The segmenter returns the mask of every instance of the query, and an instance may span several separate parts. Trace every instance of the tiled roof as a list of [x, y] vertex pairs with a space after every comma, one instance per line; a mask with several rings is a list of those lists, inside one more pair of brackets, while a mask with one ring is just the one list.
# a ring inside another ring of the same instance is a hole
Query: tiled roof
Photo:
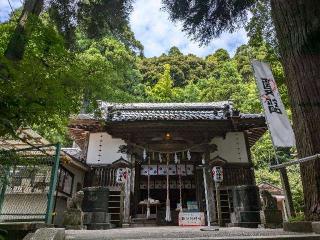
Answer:
[[[102, 118], [109, 122], [145, 121], [149, 121], [166, 120], [170, 121], [201, 120], [225, 120], [236, 114], [243, 119], [248, 119], [263, 118], [263, 115], [259, 114], [240, 114], [233, 110], [232, 102], [228, 101], [200, 103], [124, 103], [126, 104], [104, 102], [100, 101], [100, 109], [102, 114]], [[95, 119], [94, 114], [78, 114], [78, 119], [88, 120]]]
[[230, 101], [210, 102], [190, 103], [112, 103], [100, 101], [100, 107], [103, 109], [107, 109], [107, 108], [115, 110], [133, 110], [137, 109], [142, 110], [142, 109], [149, 110], [147, 109], [154, 110], [179, 110], [183, 109], [187, 110], [196, 109], [194, 110], [207, 109], [205, 110], [214, 109], [222, 109], [226, 107], [230, 107], [233, 103]]
[[140, 103], [118, 104], [113, 104], [102, 102], [100, 105], [105, 115], [105, 120], [112, 122], [137, 121], [145, 121], [168, 120], [219, 120], [226, 119], [231, 113], [232, 103], [225, 101], [223, 102], [199, 103]]
[[184, 110], [130, 110], [120, 111], [118, 110], [109, 114], [107, 120], [114, 122], [117, 121], [132, 121], [155, 120], [219, 120], [226, 119], [225, 113], [222, 111], [214, 111], [210, 110], [206, 111], [201, 111], [190, 110], [192, 111]]

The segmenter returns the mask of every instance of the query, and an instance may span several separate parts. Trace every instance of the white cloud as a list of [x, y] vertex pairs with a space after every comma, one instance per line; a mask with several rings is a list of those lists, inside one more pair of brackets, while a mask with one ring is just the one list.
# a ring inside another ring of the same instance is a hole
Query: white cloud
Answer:
[[[8, 20], [9, 16], [12, 11], [12, 10], [10, 6], [11, 3], [12, 8], [15, 9], [21, 6], [22, 5], [20, 0], [0, 0], [0, 22], [4, 22], [4, 21]], [[10, 2], [10, 4], [8, 3]]]
[[224, 33], [218, 38], [213, 40], [206, 46], [200, 47], [198, 43], [190, 40], [181, 30], [181, 24], [179, 23], [174, 24], [168, 19], [169, 15], [165, 12], [160, 10], [161, 6], [161, 0], [137, 0], [134, 4], [134, 9], [130, 21], [131, 27], [137, 39], [141, 41], [145, 48], [145, 54], [147, 57], [158, 56], [167, 51], [173, 46], [177, 46], [184, 54], [192, 53], [199, 56], [205, 56], [212, 53], [219, 48], [227, 49], [232, 56], [234, 54], [237, 47], [247, 42], [246, 30], [242, 29], [232, 34], [228, 33]]

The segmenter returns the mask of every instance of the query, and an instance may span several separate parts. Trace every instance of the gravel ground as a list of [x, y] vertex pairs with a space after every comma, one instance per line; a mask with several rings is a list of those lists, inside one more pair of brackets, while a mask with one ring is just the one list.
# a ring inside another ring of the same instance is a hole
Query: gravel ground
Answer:
[[85, 240], [89, 239], [93, 240], [122, 239], [155, 239], [159, 240], [162, 239], [203, 239], [257, 239], [257, 235], [261, 239], [320, 239], [320, 235], [312, 234], [291, 233], [285, 232], [281, 229], [265, 229], [261, 228], [256, 229], [232, 227], [233, 228], [222, 228], [218, 231], [201, 231], [199, 227], [139, 227], [135, 228], [124, 228], [105, 230], [66, 230], [66, 240], [76, 239], [79, 240]]

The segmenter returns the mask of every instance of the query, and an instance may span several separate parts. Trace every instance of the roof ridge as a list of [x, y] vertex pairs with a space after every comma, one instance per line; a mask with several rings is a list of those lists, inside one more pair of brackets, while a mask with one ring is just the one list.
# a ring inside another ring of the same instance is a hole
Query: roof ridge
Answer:
[[189, 109], [187, 110], [193, 109], [197, 110], [208, 109], [223, 109], [227, 107], [231, 107], [233, 102], [229, 101], [209, 102], [195, 102], [181, 103], [177, 102], [167, 103], [149, 103], [151, 102], [145, 103], [112, 103], [103, 101], [99, 101], [100, 105], [101, 108], [107, 110], [107, 111], [118, 110], [126, 110], [124, 109], [132, 110], [136, 109], [141, 110], [145, 109], [147, 110], [151, 109], [156, 110], [161, 109], [165, 110], [166, 109], [172, 110], [173, 109]]

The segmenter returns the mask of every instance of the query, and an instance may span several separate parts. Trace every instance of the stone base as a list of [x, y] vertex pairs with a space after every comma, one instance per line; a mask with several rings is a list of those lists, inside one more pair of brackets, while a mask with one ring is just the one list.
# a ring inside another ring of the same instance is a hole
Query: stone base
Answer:
[[310, 221], [302, 221], [300, 222], [284, 222], [283, 225], [283, 229], [284, 231], [295, 232], [312, 232], [312, 225]]
[[260, 212], [258, 211], [239, 211], [231, 213], [230, 218], [231, 216], [231, 224], [228, 224], [228, 226], [240, 227], [257, 228], [260, 223]]
[[64, 225], [65, 229], [70, 230], [85, 230], [88, 228], [86, 226], [82, 225]]
[[87, 227], [88, 230], [93, 230], [98, 229], [96, 230], [103, 229], [108, 229], [112, 228], [112, 225], [110, 223], [110, 219], [111, 217], [109, 213], [105, 212], [85, 212], [84, 215], [84, 223]]
[[101, 223], [110, 223], [110, 214], [109, 214], [106, 212], [85, 212], [84, 215], [84, 224]]
[[78, 226], [82, 226], [83, 223], [82, 222], [83, 214], [81, 210], [75, 209], [68, 209], [68, 210], [64, 212], [64, 216], [63, 223], [64, 226], [73, 226], [77, 227]]
[[280, 210], [274, 209], [276, 210], [264, 210], [260, 211], [260, 215], [262, 224], [263, 227], [268, 228], [282, 228], [282, 224], [283, 220], [282, 217], [282, 213]]
[[313, 232], [320, 234], [320, 221], [316, 222], [312, 222], [312, 228]]
[[87, 229], [90, 230], [104, 230], [112, 228], [112, 225], [109, 223], [94, 223], [90, 224], [87, 224]]

